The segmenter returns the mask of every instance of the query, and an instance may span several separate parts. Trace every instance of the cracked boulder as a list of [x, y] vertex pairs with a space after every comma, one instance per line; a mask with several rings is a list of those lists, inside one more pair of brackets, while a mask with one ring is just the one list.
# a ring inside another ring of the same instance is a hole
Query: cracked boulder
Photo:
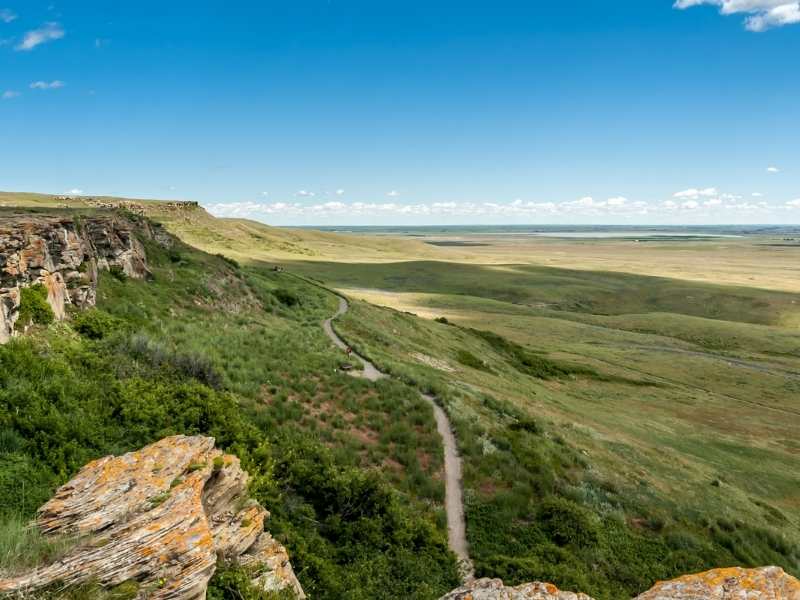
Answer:
[[151, 600], [202, 600], [219, 558], [236, 561], [252, 572], [254, 584], [267, 591], [291, 590], [299, 599], [305, 597], [289, 561], [287, 551], [263, 529], [269, 513], [246, 495], [247, 475], [241, 468], [238, 459], [215, 448], [213, 438], [198, 436], [173, 436], [123, 456], [102, 458], [86, 465], [40, 509], [35, 524], [45, 535], [72, 535], [80, 541], [62, 560], [10, 579], [0, 579], [0, 593], [26, 593], [52, 585], [71, 586], [93, 581], [109, 587], [133, 581], [138, 585], [139, 597]]

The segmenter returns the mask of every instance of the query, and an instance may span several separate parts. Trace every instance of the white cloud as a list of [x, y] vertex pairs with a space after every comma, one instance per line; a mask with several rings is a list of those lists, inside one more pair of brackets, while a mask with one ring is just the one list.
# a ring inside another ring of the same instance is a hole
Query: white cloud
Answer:
[[17, 19], [17, 15], [9, 9], [0, 9], [0, 21], [6, 23], [10, 23]]
[[678, 9], [685, 9], [701, 5], [712, 5], [720, 8], [720, 13], [724, 15], [745, 14], [745, 26], [749, 31], [761, 32], [774, 27], [800, 23], [800, 2], [787, 0], [676, 0], [674, 7]]
[[2, 98], [3, 100], [7, 100], [15, 98], [20, 96], [21, 95], [19, 92], [11, 90], [7, 90], [2, 93]]
[[301, 197], [314, 197], [315, 193], [310, 191], [304, 190], [299, 190], [296, 194], [296, 196]]
[[719, 193], [717, 188], [711, 187], [712, 188], [698, 189], [692, 188], [675, 193], [672, 197], [679, 199], [686, 199], [697, 200], [704, 197], [716, 197]]
[[343, 189], [337, 189], [335, 193], [336, 193], [337, 196], [342, 196], [345, 194], [345, 190]]
[[768, 173], [779, 173], [780, 171], [780, 169], [774, 166], [771, 166], [766, 169]]
[[800, 3], [793, 3], [791, 4], [781, 4], [768, 11], [749, 17], [746, 21], [746, 26], [750, 31], [761, 32], [774, 27], [800, 23]]
[[777, 205], [734, 194], [721, 192], [714, 188], [707, 188], [658, 202], [647, 202], [618, 196], [600, 200], [589, 196], [560, 202], [527, 200], [519, 198], [506, 202], [441, 201], [411, 204], [389, 199], [375, 202], [346, 202], [342, 200], [318, 200], [313, 203], [298, 200], [291, 202], [237, 202], [214, 204], [206, 207], [213, 215], [225, 217], [261, 218], [268, 222], [301, 223], [319, 224], [334, 221], [343, 223], [385, 222], [390, 223], [413, 222], [497, 222], [520, 223], [545, 222], [623, 222], [630, 219], [638, 219], [656, 222], [660, 219], [684, 221], [709, 220], [719, 222], [765, 222], [790, 209], [800, 209], [800, 200], [785, 205]]
[[752, 195], [752, 197], [760, 198], [764, 196], [764, 194], [759, 192], [754, 192], [750, 195]]
[[80, 189], [74, 188], [70, 190], [69, 190], [67, 194], [67, 195], [74, 196], [78, 196], [83, 195], [84, 191]]
[[269, 196], [269, 192], [265, 191], [262, 191], [261, 194], [263, 197], [267, 197]]
[[49, 82], [43, 81], [39, 81], [31, 83], [29, 87], [32, 89], [46, 90], [59, 89], [65, 87], [66, 84], [62, 81], [58, 80], [56, 80]]
[[26, 33], [22, 41], [14, 48], [18, 51], [30, 51], [44, 43], [60, 39], [65, 36], [65, 32], [61, 25], [55, 22], [49, 22], [39, 28]]
[[400, 195], [400, 194], [397, 190], [393, 190], [385, 194], [389, 197], [399, 197]]

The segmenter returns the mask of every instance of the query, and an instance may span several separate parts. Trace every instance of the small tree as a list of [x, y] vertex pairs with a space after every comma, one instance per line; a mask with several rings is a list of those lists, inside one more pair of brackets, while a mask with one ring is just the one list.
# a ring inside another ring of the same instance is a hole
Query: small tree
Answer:
[[32, 324], [48, 325], [55, 320], [55, 315], [47, 299], [48, 295], [46, 287], [40, 283], [36, 285], [21, 289], [19, 313], [18, 323], [21, 328]]

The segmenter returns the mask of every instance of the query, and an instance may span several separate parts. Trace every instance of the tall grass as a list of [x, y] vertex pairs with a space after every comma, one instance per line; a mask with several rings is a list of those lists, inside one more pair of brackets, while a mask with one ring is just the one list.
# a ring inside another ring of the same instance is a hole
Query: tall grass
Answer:
[[26, 522], [19, 516], [10, 516], [0, 521], [0, 571], [6, 578], [33, 568], [51, 563], [66, 555], [78, 542], [78, 538], [62, 536], [45, 536], [33, 525]]

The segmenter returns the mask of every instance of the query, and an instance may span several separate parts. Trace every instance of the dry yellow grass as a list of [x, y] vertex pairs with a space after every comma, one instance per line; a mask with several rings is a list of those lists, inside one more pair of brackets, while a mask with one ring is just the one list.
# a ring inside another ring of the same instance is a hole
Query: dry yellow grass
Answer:
[[[499, 236], [470, 236], [469, 241], [488, 245], [478, 247], [460, 248], [462, 254], [467, 254], [477, 261], [489, 264], [526, 264], [596, 271], [611, 271], [765, 289], [800, 292], [800, 247], [784, 247], [769, 245], [781, 241], [773, 237], [721, 238], [715, 241], [637, 242], [630, 240], [597, 240]], [[455, 241], [460, 238], [436, 237], [437, 240]]]

